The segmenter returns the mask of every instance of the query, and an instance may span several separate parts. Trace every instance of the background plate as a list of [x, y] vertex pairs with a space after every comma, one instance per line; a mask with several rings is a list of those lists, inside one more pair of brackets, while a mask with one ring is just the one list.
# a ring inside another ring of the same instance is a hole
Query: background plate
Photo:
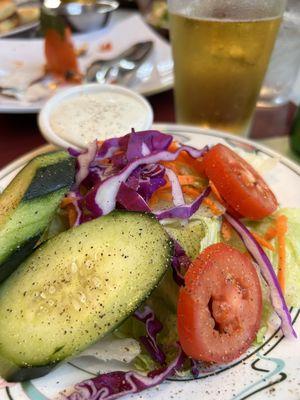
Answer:
[[[150, 40], [154, 41], [154, 48], [152, 52], [126, 86], [139, 93], [146, 96], [164, 91], [173, 87], [173, 63], [170, 44], [147, 25], [139, 14], [135, 12], [125, 12], [121, 10], [113, 14], [111, 21], [107, 27], [99, 31], [73, 35], [76, 48], [87, 46], [88, 50], [86, 56], [78, 58], [81, 71], [85, 71], [87, 66], [96, 59], [109, 59], [119, 54], [136, 42]], [[1, 39], [0, 46], [0, 78], [5, 82], [5, 75], [14, 72], [20, 81], [25, 80], [30, 81], [40, 75], [39, 71], [43, 70], [45, 62], [43, 39], [11, 39]], [[0, 95], [0, 113], [35, 113], [39, 111], [46, 100], [31, 102], [20, 101]], [[101, 45], [108, 43], [112, 46], [110, 50], [101, 50]]]
[[17, 35], [19, 35], [28, 31], [36, 28], [39, 26], [39, 22], [34, 22], [26, 24], [19, 26], [7, 32], [0, 34], [0, 39], [11, 37]]

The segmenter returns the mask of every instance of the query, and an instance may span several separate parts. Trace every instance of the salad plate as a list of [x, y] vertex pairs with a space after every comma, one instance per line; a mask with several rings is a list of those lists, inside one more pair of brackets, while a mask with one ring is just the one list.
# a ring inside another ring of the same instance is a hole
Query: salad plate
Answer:
[[[202, 371], [197, 379], [184, 378], [175, 380], [171, 379], [158, 386], [138, 394], [129, 396], [123, 399], [155, 399], [159, 400], [174, 399], [184, 400], [191, 397], [201, 400], [243, 400], [250, 399], [259, 400], [270, 398], [277, 400], [300, 400], [300, 339], [291, 340], [285, 339], [278, 328], [272, 325], [266, 334], [262, 344], [253, 346], [237, 360], [225, 365]], [[299, 207], [300, 201], [300, 168], [294, 163], [263, 146], [242, 138], [216, 131], [185, 126], [166, 124], [156, 124], [155, 129], [171, 134], [180, 142], [201, 149], [204, 145], [224, 144], [231, 148], [246, 159], [260, 171], [274, 192], [281, 207]], [[94, 377], [97, 373], [112, 370], [117, 366], [105, 363], [98, 358], [99, 350], [96, 345], [81, 355], [60, 365], [47, 376], [18, 384], [2, 387], [0, 391], [0, 400], [43, 400], [63, 398], [62, 391], [73, 387], [77, 382]], [[26, 162], [35, 155], [31, 153], [0, 171], [0, 190], [4, 189], [9, 182]], [[291, 314], [294, 327], [299, 336], [300, 330], [300, 310], [292, 307]], [[50, 149], [48, 148], [38, 150], [42, 152]]]
[[[100, 59], [112, 59], [139, 41], [154, 41], [153, 51], [132, 77], [126, 81], [126, 86], [146, 97], [169, 89], [173, 86], [173, 63], [170, 44], [156, 33], [142, 20], [141, 16], [134, 13], [125, 13], [119, 10], [113, 18], [108, 27], [100, 31], [74, 35], [75, 46], [81, 54], [78, 58], [80, 69], [84, 74], [88, 66], [94, 61]], [[70, 86], [70, 84], [58, 83], [50, 77], [43, 80], [45, 60], [43, 39], [26, 39], [12, 38], [10, 39], [1, 39], [0, 54], [0, 87], [14, 87], [20, 91], [21, 96], [17, 99], [0, 94], [0, 113], [37, 113], [42, 107], [47, 99], [62, 87]], [[135, 32], [139, 32], [138, 39]]]

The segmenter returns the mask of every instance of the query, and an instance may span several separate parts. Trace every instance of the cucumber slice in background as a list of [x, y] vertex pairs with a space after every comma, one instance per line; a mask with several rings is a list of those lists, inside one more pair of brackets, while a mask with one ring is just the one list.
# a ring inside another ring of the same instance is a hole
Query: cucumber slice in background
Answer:
[[50, 239], [39, 247], [0, 287], [0, 376], [9, 381], [21, 381], [44, 375], [58, 362], [79, 352], [114, 329], [144, 301], [160, 281], [170, 264], [173, 249], [172, 244], [165, 230], [152, 215], [118, 211], [66, 231]]
[[40, 155], [29, 162], [17, 175], [4, 191], [0, 195], [0, 282], [9, 276], [27, 256], [31, 253], [53, 217], [63, 197], [69, 190], [74, 180], [75, 172], [75, 159], [71, 158], [67, 152], [63, 151], [58, 151]]

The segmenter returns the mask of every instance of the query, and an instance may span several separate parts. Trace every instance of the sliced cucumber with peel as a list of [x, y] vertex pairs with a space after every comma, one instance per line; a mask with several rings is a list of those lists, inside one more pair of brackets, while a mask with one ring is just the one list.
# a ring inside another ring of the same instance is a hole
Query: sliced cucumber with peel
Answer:
[[119, 211], [86, 223], [57, 235], [40, 246], [0, 287], [0, 376], [9, 381], [18, 381], [30, 379], [43, 375], [57, 363], [81, 351], [114, 329], [143, 302], [160, 281], [170, 264], [172, 253], [172, 244], [165, 230], [152, 215]]
[[69, 190], [74, 181], [75, 171], [75, 160], [66, 151], [58, 151], [40, 155], [29, 162], [17, 175], [0, 196], [0, 282], [9, 276], [27, 256], [31, 253], [52, 219], [63, 197]]

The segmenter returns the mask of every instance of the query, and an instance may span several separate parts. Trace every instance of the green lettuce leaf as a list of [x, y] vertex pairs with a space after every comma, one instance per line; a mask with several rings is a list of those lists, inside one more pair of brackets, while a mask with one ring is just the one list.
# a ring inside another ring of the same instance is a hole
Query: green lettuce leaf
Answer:
[[219, 217], [213, 217], [209, 218], [207, 217], [203, 217], [202, 220], [206, 227], [206, 232], [200, 243], [200, 247], [199, 252], [200, 254], [204, 249], [213, 244], [218, 243], [221, 241], [221, 218]]
[[205, 236], [207, 232], [207, 226], [202, 220], [192, 221], [182, 226], [182, 222], [176, 220], [164, 226], [166, 230], [171, 237], [177, 241], [184, 250], [188, 257], [192, 260], [196, 258], [199, 253], [201, 241]]
[[255, 341], [252, 343], [255, 345], [259, 345], [263, 344], [265, 336], [265, 335], [268, 329], [269, 319], [273, 312], [273, 307], [270, 301], [269, 295], [269, 291], [265, 282], [261, 280], [262, 292], [263, 299], [262, 316], [259, 330], [258, 330]]
[[186, 253], [189, 258], [193, 260], [207, 247], [212, 244], [219, 242], [221, 238], [220, 233], [221, 219], [218, 217], [207, 217], [196, 213], [187, 224], [183, 225], [179, 220], [165, 225], [165, 228], [171, 237], [179, 243]]
[[[285, 296], [288, 306], [300, 307], [300, 209], [292, 208], [284, 208], [278, 210], [275, 214], [267, 218], [260, 222], [250, 222], [247, 224], [250, 228], [252, 230], [262, 235], [264, 235], [268, 229], [274, 222], [277, 216], [282, 214], [286, 216], [288, 220], [288, 230], [286, 236], [286, 285]], [[267, 249], [264, 249], [276, 271], [278, 267], [278, 251], [273, 252]], [[277, 241], [276, 238], [271, 242], [277, 251], [277, 242]]]

